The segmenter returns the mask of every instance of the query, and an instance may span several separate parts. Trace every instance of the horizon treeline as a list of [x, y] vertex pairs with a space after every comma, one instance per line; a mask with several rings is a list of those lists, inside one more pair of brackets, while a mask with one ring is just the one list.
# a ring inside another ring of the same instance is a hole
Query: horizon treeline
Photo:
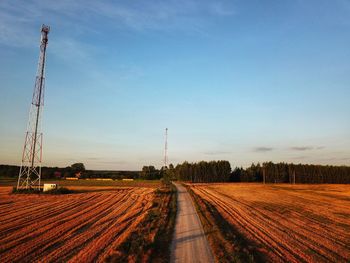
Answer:
[[197, 163], [191, 163], [185, 162], [176, 166], [173, 172], [173, 178], [183, 181], [196, 182], [254, 182], [277, 183], [319, 184], [325, 183], [334, 184], [346, 184], [350, 183], [350, 166], [315, 165], [306, 164], [280, 163], [266, 162], [261, 165], [253, 163], [251, 166], [245, 169], [237, 167], [232, 171], [229, 161], [214, 161], [208, 162], [202, 161]]
[[256, 182], [277, 183], [304, 183], [315, 184], [317, 183], [346, 184], [350, 183], [350, 166], [344, 166], [318, 165], [305, 164], [281, 163], [266, 162], [261, 165], [259, 163], [255, 165], [254, 163], [249, 167], [245, 169], [241, 168], [235, 168], [231, 175], [230, 181], [235, 182]]
[[[67, 177], [76, 177], [76, 172], [81, 172], [80, 179], [88, 178], [104, 178], [121, 179], [128, 178], [135, 179], [139, 179], [140, 175], [140, 171], [104, 171], [86, 170], [82, 163], [76, 163], [70, 166], [64, 167], [41, 167], [41, 179], [59, 179]], [[20, 166], [10, 165], [0, 165], [0, 177], [11, 178], [18, 178]], [[82, 167], [74, 167], [78, 164]]]
[[[241, 167], [235, 167], [232, 171], [229, 161], [202, 161], [194, 163], [190, 163], [186, 161], [174, 167], [171, 163], [168, 168], [157, 169], [153, 166], [144, 166], [141, 171], [105, 171], [83, 170], [79, 178], [103, 178], [122, 179], [126, 178], [150, 180], [165, 178], [166, 179], [193, 182], [256, 182], [277, 183], [304, 183], [315, 184], [319, 183], [342, 184], [350, 184], [350, 166], [319, 165], [265, 162], [261, 164], [253, 164], [245, 169]], [[56, 179], [75, 176], [77, 170], [73, 165], [65, 168], [53, 167], [42, 167], [42, 179]], [[0, 165], [0, 177], [17, 178], [19, 171], [19, 166], [9, 165]]]

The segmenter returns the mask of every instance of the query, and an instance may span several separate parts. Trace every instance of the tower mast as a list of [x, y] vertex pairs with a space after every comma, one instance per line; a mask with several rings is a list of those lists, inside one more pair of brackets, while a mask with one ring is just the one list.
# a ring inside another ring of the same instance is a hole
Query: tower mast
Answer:
[[166, 128], [165, 131], [165, 141], [164, 156], [164, 168], [167, 168], [168, 162], [167, 149], [168, 151], [168, 141], [167, 143], [168, 135], [168, 128]]
[[40, 189], [41, 172], [42, 154], [42, 143], [41, 122], [41, 118], [44, 102], [45, 72], [46, 51], [48, 40], [48, 34], [50, 30], [50, 26], [42, 25], [41, 30], [41, 37], [40, 52], [37, 72], [33, 94], [28, 123], [22, 157], [21, 166], [18, 179], [17, 189], [23, 189], [36, 188]]

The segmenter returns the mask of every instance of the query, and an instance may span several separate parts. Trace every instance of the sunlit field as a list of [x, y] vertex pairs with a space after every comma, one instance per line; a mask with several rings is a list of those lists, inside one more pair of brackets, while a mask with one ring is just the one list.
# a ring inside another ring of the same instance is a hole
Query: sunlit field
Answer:
[[129, 238], [131, 232], [136, 231], [142, 221], [153, 206], [156, 188], [160, 186], [159, 182], [148, 183], [140, 182], [116, 183], [111, 186], [93, 186], [93, 181], [88, 185], [82, 185], [77, 182], [69, 183], [69, 189], [78, 190], [77, 193], [61, 195], [31, 194], [11, 194], [12, 186], [0, 187], [0, 254], [1, 262], [43, 261], [48, 262], [58, 261], [103, 262], [109, 257], [118, 254], [123, 254], [119, 251], [119, 246]]
[[286, 261], [291, 262], [349, 262], [350, 255], [350, 185], [289, 185], [236, 183], [234, 184], [190, 184], [191, 189], [206, 203], [214, 207], [228, 223], [244, 237], [250, 245], [257, 248], [258, 252], [264, 256], [267, 261], [274, 262]]

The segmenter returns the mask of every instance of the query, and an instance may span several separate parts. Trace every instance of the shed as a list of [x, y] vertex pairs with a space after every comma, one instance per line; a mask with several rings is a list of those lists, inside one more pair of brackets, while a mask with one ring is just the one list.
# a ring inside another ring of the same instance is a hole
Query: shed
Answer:
[[49, 191], [52, 190], [57, 189], [57, 184], [44, 184], [43, 192]]

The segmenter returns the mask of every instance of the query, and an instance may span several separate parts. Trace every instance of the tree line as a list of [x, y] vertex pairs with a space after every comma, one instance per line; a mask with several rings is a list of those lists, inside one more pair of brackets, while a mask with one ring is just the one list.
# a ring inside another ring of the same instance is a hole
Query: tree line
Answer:
[[[129, 178], [134, 179], [155, 180], [163, 178], [169, 180], [177, 180], [193, 182], [255, 182], [278, 183], [334, 183], [345, 184], [350, 183], [350, 166], [315, 165], [305, 164], [279, 163], [266, 162], [262, 164], [253, 164], [247, 168], [237, 167], [232, 170], [229, 161], [221, 161], [202, 161], [194, 163], [184, 162], [175, 166], [171, 164], [167, 167], [162, 167], [158, 169], [151, 165], [143, 167], [141, 171], [103, 171], [85, 170], [85, 166], [80, 162], [64, 168], [52, 167], [42, 167], [42, 179], [56, 179], [68, 177], [91, 178], [105, 178], [120, 179]], [[19, 171], [19, 166], [7, 165], [0, 165], [0, 177], [17, 178]]]
[[212, 161], [208, 162], [204, 161], [201, 161], [197, 163], [193, 163], [185, 162], [176, 166], [173, 173], [177, 179], [182, 181], [201, 182], [225, 182], [229, 181], [231, 172], [231, 166], [229, 162], [221, 160], [222, 161]]
[[312, 184], [319, 184], [323, 183], [336, 184], [346, 184], [350, 183], [350, 166], [344, 166], [318, 165], [286, 163], [280, 163], [266, 162], [262, 164], [253, 164], [247, 168], [237, 167], [231, 172], [231, 164], [227, 161], [200, 161], [202, 162], [192, 163], [186, 162], [179, 164], [173, 169], [167, 169], [166, 174], [173, 180], [177, 180], [193, 182], [254, 182], [277, 183], [296, 183], [301, 184], [305, 183]]
[[[68, 177], [77, 177], [82, 179], [89, 178], [103, 178], [122, 179], [126, 178], [133, 179], [140, 179], [140, 171], [104, 171], [86, 170], [83, 163], [75, 163], [70, 166], [64, 167], [41, 167], [41, 179], [60, 179]], [[0, 165], [0, 177], [4, 178], [18, 178], [20, 167], [12, 165]]]
[[235, 168], [231, 174], [230, 181], [235, 182], [255, 182], [278, 183], [306, 183], [313, 184], [317, 183], [344, 184], [350, 183], [350, 166], [313, 165], [308, 164], [278, 163], [266, 162], [261, 165], [253, 163], [251, 166], [245, 169], [241, 168]]

